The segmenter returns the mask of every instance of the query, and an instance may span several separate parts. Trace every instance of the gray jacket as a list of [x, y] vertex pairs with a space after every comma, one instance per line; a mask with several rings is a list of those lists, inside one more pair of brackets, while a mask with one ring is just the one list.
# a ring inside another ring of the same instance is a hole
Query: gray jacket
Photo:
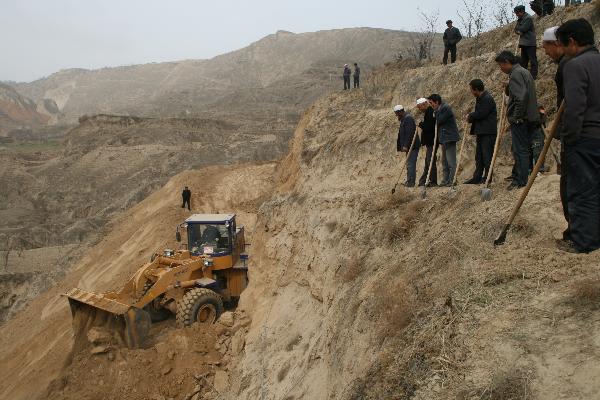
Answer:
[[540, 115], [537, 100], [535, 82], [530, 72], [518, 64], [514, 64], [510, 77], [508, 88], [508, 93], [509, 99], [507, 113], [509, 122], [514, 123], [520, 120], [526, 121], [532, 123], [540, 123]]
[[515, 32], [520, 33], [519, 46], [530, 47], [536, 47], [537, 45], [535, 29], [533, 18], [527, 12], [520, 18], [518, 18], [517, 23], [515, 28]]
[[462, 36], [458, 28], [454, 27], [450, 28], [447, 28], [444, 33], [443, 37], [444, 45], [447, 47], [451, 46], [455, 46], [462, 38]]
[[575, 142], [581, 137], [590, 137], [600, 139], [600, 55], [596, 47], [589, 47], [564, 64], [564, 71], [565, 108], [562, 121], [561, 139], [569, 145]]
[[460, 136], [457, 125], [455, 116], [451, 107], [447, 103], [442, 103], [439, 108], [435, 112], [435, 116], [438, 128], [438, 139], [439, 143], [444, 144], [452, 142], [456, 142], [460, 140]]

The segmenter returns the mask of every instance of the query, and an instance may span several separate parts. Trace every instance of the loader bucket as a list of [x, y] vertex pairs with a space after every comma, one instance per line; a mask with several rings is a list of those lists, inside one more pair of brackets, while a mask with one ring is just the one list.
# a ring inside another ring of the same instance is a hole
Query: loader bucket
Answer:
[[80, 289], [73, 289], [67, 293], [73, 319], [74, 339], [74, 348], [77, 352], [88, 345], [87, 335], [91, 328], [97, 327], [102, 328], [112, 333], [113, 337], [119, 341], [126, 344], [129, 348], [139, 348], [148, 334], [151, 324], [150, 316], [146, 311], [131, 306], [122, 302], [104, 297], [104, 295], [87, 292]]

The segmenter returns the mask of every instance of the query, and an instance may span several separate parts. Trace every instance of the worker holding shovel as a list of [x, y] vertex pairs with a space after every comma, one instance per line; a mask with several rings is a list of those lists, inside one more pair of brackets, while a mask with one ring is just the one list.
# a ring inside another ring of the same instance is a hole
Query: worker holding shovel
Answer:
[[535, 82], [530, 72], [519, 65], [519, 58], [509, 51], [502, 51], [495, 59], [501, 71], [510, 76], [509, 83], [507, 88], [509, 99], [507, 107], [507, 114], [511, 129], [513, 158], [515, 162], [512, 173], [511, 180], [508, 190], [525, 187], [528, 181], [530, 158], [530, 152], [534, 131], [540, 130], [540, 116], [538, 107]]
[[439, 145], [439, 141], [435, 143], [435, 128], [436, 122], [433, 109], [426, 98], [419, 98], [417, 101], [417, 107], [420, 112], [423, 113], [423, 120], [419, 122], [419, 127], [421, 130], [421, 146], [426, 147], [425, 163], [422, 175], [419, 180], [419, 186], [424, 186], [427, 181], [427, 176], [431, 165], [431, 173], [429, 179], [429, 186], [437, 186], [437, 150]]
[[419, 136], [416, 133], [416, 124], [412, 115], [405, 110], [403, 106], [398, 105], [394, 107], [394, 112], [400, 123], [397, 141], [397, 151], [407, 153], [406, 167], [407, 169], [407, 179], [403, 186], [410, 187], [414, 187], [416, 179], [416, 166], [420, 144]]
[[471, 179], [467, 180], [465, 184], [480, 184], [485, 182], [489, 173], [497, 134], [497, 109], [495, 101], [491, 94], [485, 90], [484, 82], [479, 79], [475, 79], [470, 82], [470, 89], [472, 94], [476, 99], [475, 110], [467, 115], [467, 120], [471, 125], [470, 134], [476, 135], [476, 141], [475, 170]]
[[428, 97], [430, 104], [434, 110], [437, 125], [439, 142], [443, 148], [443, 180], [440, 186], [446, 186], [450, 187], [453, 183], [457, 165], [456, 150], [456, 143], [460, 140], [460, 136], [454, 113], [452, 109], [447, 103], [443, 102], [440, 94], [433, 94]]

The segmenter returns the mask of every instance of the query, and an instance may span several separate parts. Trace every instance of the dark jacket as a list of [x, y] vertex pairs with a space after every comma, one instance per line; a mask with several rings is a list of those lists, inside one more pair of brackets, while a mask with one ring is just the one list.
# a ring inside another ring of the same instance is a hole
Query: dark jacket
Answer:
[[518, 64], [515, 64], [510, 75], [509, 84], [507, 88], [508, 92], [509, 100], [507, 108], [507, 114], [509, 122], [514, 123], [518, 120], [522, 120], [532, 123], [539, 123], [540, 119], [536, 93], [535, 82], [529, 71]]
[[406, 113], [404, 117], [400, 122], [400, 126], [398, 134], [397, 143], [397, 151], [400, 151], [404, 148], [409, 149], [416, 131], [416, 124], [414, 119], [410, 113]]
[[348, 78], [351, 74], [351, 69], [348, 67], [344, 67], [343, 76], [348, 76]]
[[356, 66], [358, 67], [355, 67], [354, 72], [354, 77], [360, 77], [360, 67]]
[[184, 200], [188, 200], [191, 199], [191, 192], [188, 188], [188, 190], [183, 190], [182, 193], [182, 197]]
[[434, 115], [434, 109], [430, 106], [425, 111], [423, 120], [419, 123], [419, 127], [421, 130], [421, 142], [422, 146], [433, 146], [435, 138], [435, 127], [436, 121]]
[[457, 125], [455, 116], [452, 109], [448, 104], [442, 103], [439, 108], [435, 112], [435, 117], [437, 122], [438, 128], [439, 143], [444, 144], [452, 142], [456, 142], [460, 140], [460, 136]]
[[443, 38], [444, 45], [447, 47], [455, 46], [462, 38], [462, 36], [458, 28], [454, 27], [450, 28], [447, 28], [444, 33]]
[[557, 93], [557, 107], [559, 107], [561, 103], [564, 98], [564, 66], [568, 60], [567, 56], [563, 56], [558, 62], [558, 65], [554, 80], [556, 85]]
[[533, 18], [526, 12], [522, 17], [518, 18], [517, 23], [515, 28], [515, 32], [520, 33], [519, 46], [530, 47], [536, 47], [537, 45], [535, 29]]
[[497, 135], [497, 107], [494, 98], [486, 91], [484, 91], [481, 96], [477, 97], [474, 111], [468, 115], [468, 122], [471, 123], [471, 134], [480, 135]]
[[600, 138], [600, 55], [596, 47], [591, 47], [579, 53], [565, 64], [564, 71], [565, 107], [561, 133], [562, 140], [568, 144], [574, 143], [581, 137]]

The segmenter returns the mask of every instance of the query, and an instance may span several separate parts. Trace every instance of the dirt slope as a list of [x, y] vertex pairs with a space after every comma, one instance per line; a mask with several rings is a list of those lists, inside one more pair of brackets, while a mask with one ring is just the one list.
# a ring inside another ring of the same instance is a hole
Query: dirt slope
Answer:
[[[116, 287], [127, 278], [156, 251], [166, 246], [174, 247], [174, 227], [188, 216], [189, 212], [180, 208], [180, 187], [188, 184], [193, 193], [192, 206], [194, 212], [236, 212], [240, 222], [248, 228], [251, 240], [258, 206], [271, 190], [274, 164], [215, 167], [185, 172], [171, 179], [169, 183], [111, 223], [111, 233], [88, 252], [76, 265], [68, 276], [34, 301], [19, 315], [0, 328], [0, 370], [4, 383], [0, 391], [0, 399], [30, 399], [39, 397], [51, 381], [58, 376], [69, 354], [71, 341], [71, 318], [66, 299], [59, 295], [74, 286], [101, 291]], [[134, 354], [131, 369], [147, 368], [148, 358], [141, 356], [136, 363]], [[94, 382], [106, 390], [115, 385], [111, 380], [105, 380], [104, 385]], [[138, 396], [128, 397], [138, 399], [148, 398], [148, 393], [140, 391]], [[58, 398], [66, 398], [60, 391], [60, 384], [54, 383], [60, 392], [53, 394]], [[116, 399], [119, 392], [115, 388], [114, 397], [104, 397]], [[69, 389], [78, 390], [78, 385], [72, 385]], [[89, 393], [97, 393], [90, 389], [82, 388]], [[151, 386], [158, 390], [158, 381]]]
[[[557, 251], [554, 241], [565, 227], [558, 198], [558, 176], [552, 173], [540, 177], [502, 248], [494, 248], [491, 243], [519, 193], [505, 191], [502, 179], [510, 170], [507, 140], [490, 202], [481, 202], [478, 187], [460, 186], [453, 196], [447, 189], [430, 189], [424, 202], [418, 188], [390, 194], [400, 160], [395, 151], [397, 123], [390, 109], [394, 103], [411, 104], [416, 97], [438, 91], [462, 114], [473, 104], [466, 85], [471, 78], [485, 77], [496, 98], [503, 78], [493, 64], [491, 51], [447, 67], [431, 65], [418, 68], [391, 64], [372, 77], [361, 92], [329, 95], [308, 109], [299, 124], [288, 157], [277, 166], [226, 169], [238, 184], [222, 183], [236, 189], [230, 208], [244, 212], [254, 224], [250, 286], [243, 295], [235, 316], [245, 316], [248, 325], [234, 334], [225, 352], [226, 368], [213, 372], [221, 390], [195, 398], [284, 399], [593, 399], [600, 390], [596, 381], [600, 363], [598, 335], [600, 324], [600, 259], [598, 254], [572, 255]], [[60, 371], [69, 346], [69, 314], [54, 295], [61, 289], [77, 283], [100, 291], [131, 271], [118, 267], [142, 262], [156, 247], [169, 242], [172, 232], [158, 230], [159, 226], [172, 225], [182, 217], [174, 191], [188, 180], [199, 186], [214, 169], [171, 182], [112, 225], [113, 233], [83, 258], [80, 268], [52, 293], [39, 298], [24, 313], [0, 329], [2, 374], [9, 384], [0, 397], [14, 399], [39, 397], [43, 391], [28, 385], [32, 378], [43, 385], [60, 375], [43, 398], [188, 398], [195, 372], [181, 366], [182, 348], [172, 357], [157, 357], [160, 348], [116, 355], [115, 362], [102, 358], [82, 356]], [[200, 333], [174, 331], [167, 325], [155, 338], [169, 344], [180, 341], [177, 337], [199, 338]], [[551, 102], [550, 82], [554, 70], [547, 64], [541, 68], [540, 92], [543, 102]], [[544, 25], [577, 14], [592, 15], [592, 6], [579, 6], [575, 12], [561, 10]], [[487, 36], [494, 43], [508, 41], [506, 27]], [[203, 369], [208, 358], [199, 358], [191, 345], [189, 355]], [[206, 207], [221, 208], [219, 188]], [[97, 264], [108, 253], [115, 254], [110, 264]], [[137, 384], [142, 371], [152, 378]], [[460, 178], [465, 179], [471, 170], [468, 163]], [[174, 370], [163, 376], [164, 363]], [[51, 344], [39, 332], [50, 332]], [[152, 223], [141, 226], [152, 215]]]

